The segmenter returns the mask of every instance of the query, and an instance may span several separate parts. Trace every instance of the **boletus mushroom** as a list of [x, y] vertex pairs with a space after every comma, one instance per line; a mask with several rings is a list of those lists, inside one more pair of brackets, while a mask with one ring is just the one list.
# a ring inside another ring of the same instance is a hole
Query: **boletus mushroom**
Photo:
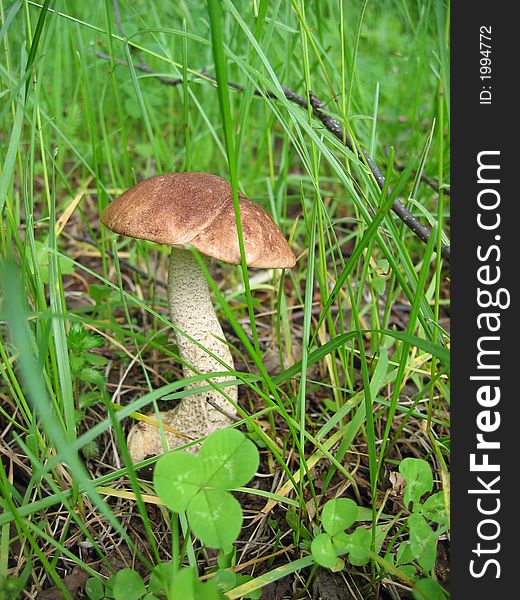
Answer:
[[[104, 210], [100, 220], [106, 227], [119, 234], [171, 246], [168, 281], [168, 299], [171, 321], [185, 335], [175, 332], [179, 353], [184, 362], [183, 371], [185, 377], [190, 377], [197, 373], [223, 372], [226, 368], [210, 354], [217, 357], [232, 370], [234, 366], [231, 354], [212, 304], [207, 281], [193, 253], [192, 248], [207, 257], [233, 264], [240, 264], [240, 254], [232, 190], [230, 185], [219, 177], [208, 173], [186, 172], [159, 175], [143, 181], [126, 191]], [[228, 386], [222, 389], [233, 402], [229, 402], [220, 391], [214, 390], [185, 396], [174, 409], [160, 414], [164, 423], [184, 437], [167, 432], [166, 441], [171, 449], [186, 443], [190, 439], [198, 439], [230, 424], [231, 420], [228, 415], [236, 415], [237, 386]], [[295, 263], [295, 257], [279, 228], [260, 206], [239, 192], [240, 217], [247, 265], [254, 268], [292, 268]], [[140, 422], [131, 429], [128, 438], [128, 446], [133, 461], [137, 462], [151, 455], [162, 454], [163, 447], [159, 429], [153, 425]], [[214, 382], [229, 381], [232, 377], [213, 377]]]

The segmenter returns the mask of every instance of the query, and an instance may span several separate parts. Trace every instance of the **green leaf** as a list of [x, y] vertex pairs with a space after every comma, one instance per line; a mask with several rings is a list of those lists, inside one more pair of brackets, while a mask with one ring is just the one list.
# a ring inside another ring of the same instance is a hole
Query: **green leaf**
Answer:
[[217, 564], [219, 568], [223, 570], [227, 569], [236, 564], [236, 548], [232, 544], [230, 551], [227, 551], [221, 548], [217, 560]]
[[103, 337], [98, 335], [94, 335], [87, 332], [86, 331], [79, 343], [81, 350], [90, 350], [101, 347], [104, 343]]
[[218, 587], [221, 591], [225, 592], [231, 589], [236, 585], [237, 581], [237, 577], [236, 573], [232, 570], [228, 569], [219, 569], [215, 575], [213, 580]]
[[16, 600], [21, 597], [24, 587], [24, 582], [22, 578], [14, 577], [2, 574], [0, 574], [0, 600]]
[[173, 586], [168, 597], [169, 600], [223, 600], [226, 598], [213, 581], [205, 583], [200, 582], [194, 568], [184, 568], [175, 575]]
[[427, 498], [425, 502], [418, 508], [426, 519], [442, 525], [447, 525], [448, 518], [447, 515], [445, 498], [444, 493], [440, 491]]
[[94, 577], [90, 577], [87, 581], [85, 585], [85, 591], [89, 599], [90, 600], [102, 600], [104, 597], [104, 587], [102, 583], [98, 578]]
[[97, 404], [101, 399], [100, 393], [92, 390], [87, 391], [83, 392], [79, 395], [78, 401], [78, 405], [80, 410], [84, 410], [91, 406]]
[[399, 567], [400, 572], [410, 579], [410, 580], [415, 581], [417, 578], [417, 571], [416, 567], [412, 564], [407, 564]]
[[326, 532], [332, 536], [347, 529], [357, 520], [358, 508], [356, 504], [353, 500], [345, 498], [339, 498], [334, 500], [329, 500], [325, 505], [322, 511], [322, 523]]
[[413, 562], [414, 557], [412, 552], [410, 542], [402, 542], [399, 547], [397, 551], [396, 558], [396, 565], [399, 566]]
[[[48, 263], [49, 259], [48, 244], [40, 241], [36, 239], [35, 245], [37, 256], [39, 276], [44, 283], [49, 283], [49, 270]], [[58, 257], [58, 262], [60, 269], [62, 275], [75, 273], [73, 264], [65, 258], [61, 257]]]
[[438, 583], [431, 579], [422, 579], [417, 581], [412, 591], [414, 599], [419, 600], [444, 600], [446, 596], [442, 587]]
[[204, 484], [218, 489], [227, 490], [245, 485], [255, 475], [259, 465], [259, 455], [256, 446], [237, 429], [224, 429], [212, 433], [204, 442], [199, 452], [199, 458], [204, 462]]
[[93, 352], [89, 352], [85, 354], [85, 360], [90, 364], [96, 366], [105, 366], [109, 361], [107, 358], [101, 355], [92, 353]]
[[434, 567], [436, 556], [436, 538], [435, 534], [426, 521], [423, 516], [417, 513], [412, 513], [408, 518], [407, 522], [410, 534], [410, 545], [413, 556], [424, 570], [429, 571]]
[[78, 376], [81, 372], [85, 365], [85, 361], [83, 356], [77, 356], [71, 355], [69, 358], [70, 369], [73, 376]]
[[431, 467], [425, 460], [412, 458], [406, 458], [399, 464], [399, 471], [406, 481], [406, 487], [404, 495], [404, 503], [407, 508], [412, 500], [414, 504], [418, 503], [423, 495], [431, 491], [433, 487], [433, 479]]
[[224, 548], [228, 546], [238, 537], [242, 524], [242, 510], [239, 502], [229, 492], [213, 489], [206, 489], [199, 492], [190, 501], [187, 508], [187, 518], [194, 534], [207, 546], [213, 548]]
[[155, 491], [167, 507], [177, 513], [185, 511], [191, 499], [199, 492], [201, 485], [201, 474], [199, 466], [199, 458], [195, 455], [182, 451], [175, 451], [164, 455], [158, 460], [155, 469], [153, 478]]
[[242, 524], [242, 512], [239, 502], [226, 490], [241, 486], [248, 482], [258, 469], [259, 457], [257, 447], [239, 431], [230, 429], [217, 431], [209, 436], [202, 445], [198, 455], [182, 451], [172, 452], [161, 457], [156, 466], [154, 476], [154, 484], [156, 492], [166, 505], [176, 512], [187, 511], [187, 517], [194, 534], [206, 545], [215, 548], [221, 548], [231, 545], [238, 535]]
[[93, 441], [88, 442], [81, 448], [81, 452], [83, 456], [87, 459], [94, 459], [99, 457], [99, 447], [96, 441], [92, 440]]
[[113, 588], [113, 593], [116, 600], [139, 600], [147, 592], [145, 584], [141, 576], [135, 571], [129, 568], [125, 568], [117, 572], [114, 577]]
[[137, 119], [141, 116], [141, 112], [139, 104], [137, 100], [133, 98], [126, 98], [124, 102], [124, 108], [126, 113], [132, 118]]
[[340, 533], [333, 537], [333, 543], [338, 550], [343, 553], [348, 553], [349, 557], [349, 562], [354, 565], [359, 566], [366, 564], [369, 560], [369, 554], [371, 550], [372, 536], [371, 531], [362, 527], [358, 527], [352, 534]]
[[300, 517], [300, 513], [298, 509], [294, 507], [290, 507], [287, 511], [285, 516], [287, 523], [291, 529], [299, 535], [301, 539], [306, 541], [310, 543], [312, 535], [307, 528]]
[[326, 533], [321, 533], [312, 541], [311, 550], [312, 555], [315, 561], [321, 566], [332, 569], [335, 567], [337, 560], [337, 555], [331, 537]]
[[375, 290], [379, 295], [383, 295], [385, 291], [386, 287], [386, 280], [382, 277], [377, 277], [377, 276], [373, 278], [372, 282]]
[[286, 521], [290, 528], [294, 531], [298, 533], [301, 528], [301, 520], [299, 515], [299, 511], [294, 507], [289, 507], [285, 515]]
[[85, 367], [80, 371], [79, 378], [84, 382], [100, 386], [104, 386], [106, 381], [105, 376], [101, 372], [94, 369], [90, 367]]
[[109, 287], [103, 285], [95, 284], [91, 284], [88, 289], [88, 294], [94, 301], [97, 305], [101, 304], [104, 299], [111, 295], [112, 291]]

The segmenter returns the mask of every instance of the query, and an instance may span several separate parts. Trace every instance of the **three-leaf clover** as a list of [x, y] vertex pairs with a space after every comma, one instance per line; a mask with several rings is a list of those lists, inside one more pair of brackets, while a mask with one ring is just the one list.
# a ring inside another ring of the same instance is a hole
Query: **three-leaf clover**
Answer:
[[198, 456], [184, 451], [175, 451], [162, 456], [157, 463], [154, 474], [154, 486], [157, 494], [168, 508], [177, 513], [185, 512], [192, 531], [208, 548], [226, 548], [238, 537], [242, 524], [242, 508], [229, 490], [245, 485], [256, 473], [259, 463], [259, 455], [256, 446], [237, 429], [225, 429], [214, 432], [202, 443]]
[[[406, 482], [406, 487], [404, 495], [404, 503], [407, 508], [411, 505], [411, 513], [406, 521], [409, 531], [409, 540], [397, 557], [399, 564], [405, 564], [415, 560], [424, 571], [428, 572], [434, 567], [436, 556], [437, 539], [448, 524], [448, 520], [443, 492], [437, 492], [421, 502], [423, 496], [433, 490], [433, 477], [430, 465], [424, 459], [406, 458], [400, 463], [399, 470]], [[442, 527], [437, 531], [433, 530], [428, 521], [435, 522]]]
[[311, 545], [311, 552], [316, 562], [322, 566], [333, 569], [338, 564], [338, 555], [347, 553], [352, 564], [361, 565], [368, 561], [368, 555], [370, 551], [372, 537], [370, 532], [359, 526], [351, 535], [345, 532], [358, 518], [358, 507], [353, 500], [344, 498], [327, 501], [322, 511], [322, 524], [325, 532], [316, 536]]

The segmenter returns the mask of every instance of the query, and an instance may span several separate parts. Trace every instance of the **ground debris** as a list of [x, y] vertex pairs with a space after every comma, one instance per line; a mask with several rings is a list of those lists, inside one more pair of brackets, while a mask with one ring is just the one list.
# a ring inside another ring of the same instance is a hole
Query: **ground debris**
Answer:
[[[63, 578], [63, 583], [73, 598], [76, 598], [78, 593], [84, 586], [89, 576], [86, 572], [79, 568], [75, 568], [71, 573]], [[41, 592], [36, 596], [36, 600], [63, 600], [63, 592], [58, 586], [54, 586]]]
[[312, 585], [312, 596], [313, 600], [358, 600], [355, 596], [351, 594], [344, 579], [340, 574], [324, 569], [319, 569], [317, 572]]

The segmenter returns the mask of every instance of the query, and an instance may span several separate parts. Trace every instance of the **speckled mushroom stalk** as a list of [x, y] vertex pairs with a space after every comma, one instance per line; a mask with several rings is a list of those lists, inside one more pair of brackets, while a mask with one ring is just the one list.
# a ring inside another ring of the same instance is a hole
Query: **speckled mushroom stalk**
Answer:
[[[227, 366], [233, 368], [234, 364], [228, 345], [223, 341], [225, 337], [212, 304], [207, 281], [191, 251], [182, 249], [172, 248], [170, 260], [168, 282], [168, 297], [172, 323], [200, 344], [202, 348], [180, 333], [175, 333], [181, 358], [194, 370], [183, 364], [184, 377], [190, 377], [198, 373], [212, 373], [225, 370], [224, 366], [211, 355], [218, 357]], [[172, 420], [172, 425], [193, 438], [200, 437], [229, 424], [230, 420], [224, 413], [236, 415], [236, 407], [215, 389], [191, 395], [181, 401]], [[226, 386], [223, 390], [236, 405], [237, 399], [237, 386]], [[211, 380], [216, 383], [230, 380], [233, 377], [216, 377]], [[219, 412], [212, 403], [222, 408], [224, 412]], [[194, 384], [199, 388], [204, 382]]]
[[[224, 335], [213, 306], [207, 281], [196, 259], [190, 250], [172, 247], [170, 258], [168, 278], [168, 299], [171, 321], [178, 329], [175, 334], [180, 356], [184, 360], [183, 369], [184, 377], [188, 378], [200, 373], [210, 373], [226, 371], [225, 364], [232, 369], [235, 365]], [[202, 393], [197, 393], [184, 397], [174, 409], [160, 413], [164, 424], [182, 433], [185, 438], [171, 433], [165, 433], [170, 450], [186, 443], [191, 439], [198, 439], [233, 422], [227, 415], [236, 415], [236, 407], [219, 391], [213, 389]], [[139, 424], [133, 427], [128, 438], [128, 446], [133, 460], [137, 462], [149, 456], [162, 453], [163, 449], [160, 431], [157, 427], [144, 424]], [[236, 384], [223, 388], [225, 394], [236, 404], [238, 395]], [[232, 379], [233, 377], [220, 376], [211, 378], [212, 382], [217, 383]], [[206, 385], [204, 380], [188, 386], [196, 388]], [[224, 365], [215, 359], [212, 355], [221, 359]], [[221, 413], [214, 405], [220, 406]], [[191, 341], [199, 342], [200, 346]]]

